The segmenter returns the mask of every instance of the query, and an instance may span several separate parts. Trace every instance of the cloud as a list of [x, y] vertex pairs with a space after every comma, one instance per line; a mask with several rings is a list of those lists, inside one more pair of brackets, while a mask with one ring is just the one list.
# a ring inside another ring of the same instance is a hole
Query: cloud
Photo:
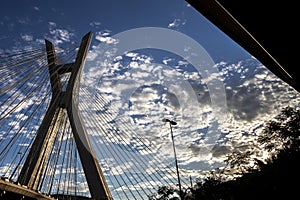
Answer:
[[24, 41], [28, 42], [33, 40], [33, 36], [28, 34], [25, 34], [21, 35], [21, 37]]
[[[136, 69], [136, 71], [132, 71], [128, 73], [124, 73], [123, 76], [117, 75], [116, 77], [112, 77], [108, 74], [102, 74], [101, 78], [103, 83], [109, 82], [109, 84], [104, 84], [99, 90], [109, 95], [118, 96], [131, 93], [127, 102], [133, 105], [129, 107], [123, 104], [120, 104], [114, 101], [113, 105], [121, 105], [120, 109], [125, 108], [122, 110], [116, 111], [126, 116], [131, 116], [133, 120], [134, 126], [141, 126], [135, 129], [141, 129], [140, 134], [152, 135], [154, 136], [153, 140], [158, 141], [155, 136], [161, 133], [166, 136], [169, 135], [169, 129], [160, 122], [164, 115], [172, 117], [173, 113], [180, 107], [178, 100], [175, 95], [166, 91], [164, 93], [164, 86], [160, 89], [156, 87], [160, 84], [163, 84], [163, 78], [167, 76], [171, 77], [177, 74], [176, 70], [166, 69], [163, 72], [161, 66], [157, 66], [140, 62], [132, 61], [128, 65], [132, 69]], [[165, 142], [161, 141], [157, 145], [161, 147], [171, 149], [170, 140], [165, 140]], [[161, 81], [152, 78], [150, 77], [158, 72], [158, 74], [163, 73]], [[134, 79], [135, 84], [129, 84], [121, 80], [131, 80]], [[118, 81], [116, 86], [111, 81], [115, 80]], [[139, 56], [136, 54], [126, 54], [129, 56]], [[193, 129], [195, 128], [187, 124], [186, 126]], [[193, 113], [197, 115], [197, 112], [191, 112], [190, 115]], [[162, 124], [159, 126], [155, 126], [155, 124]], [[186, 123], [181, 123], [182, 127]], [[195, 116], [190, 117], [195, 119]], [[164, 151], [169, 153], [169, 150]]]
[[101, 24], [101, 22], [93, 21], [95, 22], [90, 22], [89, 26], [90, 25], [92, 27], [99, 27]]
[[56, 45], [57, 45], [61, 44], [65, 42], [71, 42], [72, 38], [74, 37], [74, 33], [73, 33], [66, 29], [59, 28], [57, 24], [54, 22], [49, 22], [48, 25], [51, 39], [50, 37], [50, 40]]
[[174, 21], [168, 24], [168, 28], [176, 28], [180, 26], [185, 25], [186, 21], [181, 19], [174, 19]]
[[[189, 176], [198, 177], [202, 170], [208, 170], [224, 165], [223, 161], [226, 156], [234, 151], [246, 151], [250, 149], [258, 156], [265, 156], [256, 145], [257, 134], [265, 122], [274, 116], [286, 105], [298, 105], [300, 98], [298, 93], [270, 72], [254, 58], [233, 63], [219, 62], [214, 67], [219, 70], [204, 79], [186, 60], [170, 55], [158, 59], [154, 56], [145, 55], [142, 51], [127, 52], [114, 58], [114, 52], [107, 52], [114, 59], [100, 60], [103, 50], [93, 46], [89, 53], [83, 77], [80, 100], [80, 109], [92, 142], [106, 176], [111, 177], [115, 175], [122, 176], [127, 172], [139, 174], [153, 175], [157, 168], [163, 169], [162, 178], [151, 180], [153, 184], [158, 185], [172, 178], [167, 172], [168, 167], [174, 166], [174, 158], [170, 133], [170, 127], [161, 120], [167, 118], [174, 119], [178, 124], [172, 128], [174, 136], [179, 164], [185, 180], [189, 180]], [[215, 79], [221, 80], [225, 87], [228, 117], [222, 124], [216, 121], [211, 104], [211, 94], [206, 84]], [[8, 126], [14, 126], [15, 129], [19, 128], [28, 116], [24, 113], [33, 105], [39, 105], [40, 99], [33, 98], [17, 108], [12, 118], [19, 119], [18, 123], [9, 123], [1, 128], [0, 134], [3, 135]], [[70, 41], [74, 35], [69, 31], [58, 27], [57, 23], [49, 22], [50, 35], [57, 44]], [[97, 33], [95, 37], [99, 42], [110, 44], [117, 42], [111, 35], [110, 31], [105, 30]], [[216, 130], [218, 139], [216, 144], [212, 144], [206, 141], [216, 141], [206, 137], [212, 132]], [[32, 41], [34, 36], [24, 33], [21, 38], [26, 41]], [[27, 87], [37, 87], [37, 83], [32, 80]], [[202, 152], [209, 148], [213, 145], [212, 151], [206, 155]], [[117, 191], [124, 189], [125, 182], [117, 187]], [[129, 185], [127, 189], [132, 188], [138, 190], [139, 186]], [[15, 98], [20, 101], [25, 98], [22, 94]], [[138, 185], [145, 186], [146, 182], [140, 181]], [[1, 114], [5, 114], [4, 107], [1, 107]], [[17, 91], [11, 91], [6, 95], [12, 95]], [[20, 145], [26, 147], [29, 143], [24, 143]], [[9, 84], [10, 79], [2, 85]], [[30, 133], [26, 129], [25, 134]]]
[[[85, 74], [86, 79], [91, 76], [98, 80], [96, 85], [92, 85], [97, 87], [96, 93], [103, 95], [108, 101], [108, 105], [114, 105], [114, 119], [118, 122], [118, 117], [122, 116], [133, 130], [126, 140], [134, 142], [133, 136], [140, 138], [147, 137], [152, 143], [155, 157], [162, 156], [172, 160], [173, 155], [166, 152], [172, 152], [172, 147], [170, 139], [170, 128], [161, 122], [162, 118], [169, 117], [178, 121], [178, 126], [173, 126], [179, 161], [182, 168], [186, 170], [196, 166], [201, 166], [204, 162], [207, 169], [221, 166], [226, 155], [234, 150], [239, 149], [244, 151], [252, 147], [256, 139], [256, 133], [271, 116], [275, 116], [279, 109], [292, 98], [295, 104], [299, 100], [299, 96], [279, 79], [253, 58], [235, 63], [227, 63], [223, 62], [217, 63], [214, 67], [218, 69], [219, 73], [214, 73], [204, 79], [197, 73], [189, 69], [189, 64], [184, 60], [177, 60], [178, 65], [172, 66], [178, 58], [166, 57], [158, 64], [154, 57], [146, 56], [137, 52], [127, 52], [122, 56], [120, 56], [111, 63], [101, 64], [101, 74], [98, 78], [93, 75], [97, 66]], [[201, 157], [201, 152], [205, 146], [204, 140], [208, 130], [215, 123], [209, 95], [211, 95], [204, 84], [216, 78], [222, 81], [226, 89], [228, 112], [228, 118], [223, 124], [219, 124], [217, 130], [220, 131], [219, 140], [220, 144], [214, 147], [209, 157]], [[196, 99], [186, 105], [179, 101], [184, 96], [188, 97], [183, 83], [190, 85], [190, 89], [199, 94]], [[110, 32], [103, 32], [100, 37], [110, 37]], [[97, 47], [92, 52], [96, 59]], [[180, 112], [188, 106], [189, 110]], [[170, 85], [167, 80], [170, 80]]]
[[117, 40], [111, 37], [110, 36], [110, 31], [106, 30], [98, 32], [95, 33], [95, 39], [100, 42], [102, 42], [108, 44], [113, 44], [117, 43]]

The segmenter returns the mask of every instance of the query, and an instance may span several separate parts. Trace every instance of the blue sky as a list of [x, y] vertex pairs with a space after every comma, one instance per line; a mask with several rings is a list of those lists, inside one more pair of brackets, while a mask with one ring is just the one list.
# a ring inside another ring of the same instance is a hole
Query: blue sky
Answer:
[[[125, 141], [111, 141], [109, 136], [105, 141], [109, 141], [116, 150], [120, 151], [122, 146], [135, 149], [143, 148], [138, 145], [136, 138], [140, 138], [153, 149], [154, 153], [150, 155], [149, 164], [164, 157], [165, 164], [173, 165], [173, 158], [169, 127], [160, 120], [166, 116], [178, 121], [178, 126], [174, 127], [174, 133], [177, 144], [179, 167], [195, 179], [205, 171], [222, 165], [225, 157], [232, 152], [252, 149], [256, 157], [265, 157], [265, 153], [255, 146], [256, 138], [259, 134], [263, 123], [278, 113], [282, 107], [299, 104], [299, 95], [290, 87], [275, 76], [265, 67], [196, 11], [183, 0], [97, 0], [75, 1], [11, 0], [2, 2], [0, 9], [0, 53], [27, 47], [44, 47], [44, 39], [50, 40], [58, 47], [77, 46], [82, 36], [89, 31], [93, 31], [93, 38], [87, 60], [83, 78], [83, 99], [81, 107], [83, 116], [90, 122], [85, 125], [90, 129], [94, 144], [107, 152], [104, 156], [98, 155], [107, 176], [112, 176], [109, 171], [116, 172], [121, 176], [127, 171], [138, 171], [129, 156], [136, 156], [134, 152], [121, 151], [127, 158], [127, 168], [122, 171], [122, 163], [113, 159], [114, 155], [101, 139], [104, 135], [99, 135], [100, 129], [112, 130], [111, 121], [117, 122], [113, 126], [125, 129], [118, 123], [125, 119], [130, 134], [124, 134]], [[102, 102], [107, 103], [106, 108], [114, 109], [108, 121], [104, 120], [106, 114], [98, 107]], [[0, 134], [4, 133], [10, 124], [1, 127]], [[106, 100], [97, 103], [100, 95]], [[91, 120], [91, 116], [95, 119], [102, 119], [96, 123]], [[33, 102], [29, 102], [21, 111], [29, 107]], [[197, 54], [201, 56], [195, 60], [191, 59]], [[119, 55], [112, 51], [117, 47]], [[7, 166], [1, 166], [0, 171], [5, 170]], [[123, 187], [119, 186], [115, 191], [121, 191]], [[147, 42], [139, 41], [145, 37]], [[91, 97], [89, 91], [96, 95]], [[138, 41], [139, 45], [131, 45]], [[145, 49], [138, 49], [141, 45]], [[127, 53], [126, 49], [133, 49]], [[1, 107], [0, 114], [4, 113]]]
[[240, 58], [248, 55], [236, 44], [213, 25], [207, 21], [204, 17], [191, 7], [187, 6], [186, 2], [182, 0], [167, 0], [159, 1], [133, 0], [125, 1], [111, 0], [113, 1], [106, 0], [102, 1], [92, 0], [83, 3], [80, 1], [55, 1], [45, 2], [37, 0], [28, 0], [24, 1], [8, 1], [3, 3], [0, 9], [1, 13], [1, 27], [0, 31], [1, 39], [1, 47], [10, 47], [13, 45], [12, 41], [19, 42], [22, 34], [28, 34], [33, 36], [33, 40], [38, 38], [42, 39], [46, 36], [50, 37], [49, 34], [49, 22], [55, 22], [58, 28], [65, 29], [75, 34], [72, 40], [77, 41], [83, 35], [89, 31], [110, 30], [112, 35], [129, 29], [141, 27], [166, 27], [174, 22], [174, 26], [172, 28], [180, 31], [195, 39], [208, 50], [214, 59], [218, 62], [220, 58], [225, 59]]

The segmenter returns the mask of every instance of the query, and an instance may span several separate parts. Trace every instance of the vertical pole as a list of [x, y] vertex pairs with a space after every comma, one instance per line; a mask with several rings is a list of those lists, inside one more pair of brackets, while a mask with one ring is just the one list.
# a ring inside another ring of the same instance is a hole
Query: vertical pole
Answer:
[[165, 122], [169, 122], [170, 129], [171, 133], [171, 137], [173, 146], [174, 155], [175, 159], [175, 163], [177, 175], [178, 181], [179, 191], [180, 195], [179, 193], [181, 199], [183, 200], [184, 196], [183, 198], [183, 193], [182, 191], [180, 177], [179, 173], [179, 169], [177, 159], [175, 147], [174, 138], [173, 134], [172, 125], [176, 125], [178, 124], [174, 121], [168, 119], [164, 119], [161, 121]]
[[171, 129], [171, 135], [173, 147], [174, 154], [175, 160], [176, 169], [178, 181], [179, 191], [181, 199], [183, 200], [183, 195], [181, 187], [181, 183], [180, 178], [178, 165], [176, 153], [175, 147], [174, 138], [173, 134], [171, 121], [169, 121], [170, 131]]

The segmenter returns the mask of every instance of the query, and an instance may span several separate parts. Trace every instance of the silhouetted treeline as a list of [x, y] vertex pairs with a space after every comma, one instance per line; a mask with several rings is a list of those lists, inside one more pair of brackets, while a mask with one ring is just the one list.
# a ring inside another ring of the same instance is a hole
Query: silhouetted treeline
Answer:
[[[265, 125], [262, 133], [258, 138], [258, 142], [264, 150], [270, 152], [272, 156], [267, 161], [263, 161], [256, 158], [254, 160], [254, 165], [244, 165], [251, 156], [250, 152], [236, 152], [229, 155], [226, 161], [229, 165], [229, 168], [235, 169], [241, 165], [245, 166], [241, 176], [232, 180], [223, 180], [220, 175], [221, 171], [213, 176], [207, 177], [204, 181], [198, 182], [196, 186], [187, 191], [184, 199], [189, 200], [259, 200], [261, 199], [266, 200], [283, 199], [281, 200], [300, 199], [300, 186], [299, 188], [300, 177], [299, 173], [300, 167], [299, 161], [300, 157], [299, 145], [300, 139], [300, 110], [295, 108], [285, 107], [278, 116], [271, 120]], [[162, 187], [158, 193], [166, 193], [166, 195], [156, 196], [151, 198], [156, 200], [175, 199], [179, 198], [169, 198], [175, 191], [167, 187]]]

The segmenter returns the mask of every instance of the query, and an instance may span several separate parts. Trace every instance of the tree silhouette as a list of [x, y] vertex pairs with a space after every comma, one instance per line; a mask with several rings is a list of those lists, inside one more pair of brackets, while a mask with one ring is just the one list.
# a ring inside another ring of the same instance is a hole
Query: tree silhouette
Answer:
[[[298, 160], [300, 157], [300, 109], [287, 106], [277, 116], [266, 123], [257, 141], [262, 149], [270, 153], [271, 157], [265, 161], [257, 158], [253, 158], [253, 152], [249, 151], [243, 152], [234, 152], [227, 157], [226, 162], [228, 165], [228, 169], [218, 170], [211, 173], [207, 178], [202, 181], [198, 181], [195, 187], [190, 190], [190, 195], [186, 195], [185, 200], [250, 200], [270, 199], [274, 200], [281, 199], [297, 199], [299, 191], [298, 184], [299, 186], [300, 175], [299, 171], [300, 167]], [[227, 170], [240, 170], [241, 176], [231, 180], [226, 180], [222, 179], [222, 174]], [[161, 195], [165, 199], [169, 199], [170, 193], [167, 188], [163, 188], [165, 195]], [[254, 165], [248, 166], [251, 161]]]
[[[176, 196], [179, 196], [179, 191], [170, 186], [163, 186], [158, 189], [157, 194], [153, 194], [148, 196], [148, 199], [151, 200], [179, 200], [180, 198]], [[176, 193], [178, 195], [173, 195]]]
[[279, 115], [269, 122], [266, 125], [264, 129], [263, 134], [259, 137], [258, 141], [263, 145], [265, 145], [265, 149], [271, 152], [271, 151], [279, 154], [288, 151], [294, 152], [295, 151], [299, 151], [299, 147], [300, 125], [300, 111], [295, 108], [289, 107], [285, 107]]

